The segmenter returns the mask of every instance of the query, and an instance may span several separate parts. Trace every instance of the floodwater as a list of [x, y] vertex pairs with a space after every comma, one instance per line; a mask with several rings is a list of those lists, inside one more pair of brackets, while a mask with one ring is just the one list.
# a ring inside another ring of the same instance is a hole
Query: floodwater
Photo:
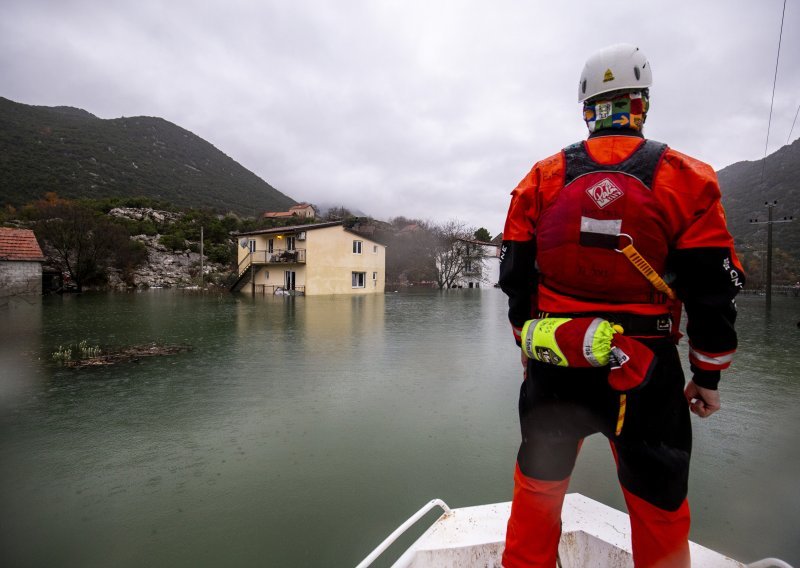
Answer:
[[[515, 401], [521, 376], [517, 350], [505, 320], [505, 298], [498, 289], [386, 294], [374, 297], [288, 297], [212, 296], [159, 290], [130, 294], [92, 294], [38, 299], [0, 309], [0, 564], [5, 567], [152, 567], [353, 566], [398, 525], [430, 499], [438, 496], [454, 507], [510, 500], [518, 433]], [[774, 555], [800, 567], [800, 374], [798, 368], [800, 298], [775, 297], [771, 314], [766, 316], [762, 297], [740, 299], [740, 353], [722, 385], [723, 409], [707, 421], [693, 417], [695, 437], [690, 489], [694, 539], [746, 562]], [[60, 346], [83, 340], [103, 348], [157, 342], [192, 345], [190, 352], [109, 367], [78, 370], [59, 367], [50, 356]], [[570, 488], [620, 509], [624, 506], [605, 439], [592, 436], [584, 447]]]

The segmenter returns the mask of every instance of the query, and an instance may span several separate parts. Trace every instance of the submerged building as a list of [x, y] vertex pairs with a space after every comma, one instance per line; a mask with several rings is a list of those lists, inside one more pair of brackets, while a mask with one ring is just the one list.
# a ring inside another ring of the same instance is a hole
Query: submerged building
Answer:
[[385, 270], [386, 246], [344, 227], [341, 221], [323, 223], [273, 228], [240, 233], [238, 252], [238, 278], [230, 290], [258, 293], [321, 295], [330, 294], [371, 294], [384, 292], [386, 276]]
[[42, 295], [42, 263], [46, 260], [32, 230], [0, 227], [0, 298], [25, 295]]

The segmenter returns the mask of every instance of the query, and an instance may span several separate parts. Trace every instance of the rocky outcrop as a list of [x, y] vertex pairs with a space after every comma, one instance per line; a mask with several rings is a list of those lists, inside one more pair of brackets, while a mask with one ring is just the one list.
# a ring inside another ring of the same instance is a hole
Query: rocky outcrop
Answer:
[[[124, 281], [119, 270], [109, 269], [109, 286], [115, 289], [126, 289], [132, 286], [138, 288], [167, 288], [192, 286], [200, 283], [200, 254], [187, 249], [182, 251], [172, 251], [159, 242], [160, 236], [137, 235], [130, 238], [141, 242], [146, 246], [148, 259], [145, 264], [133, 270]], [[137, 221], [148, 220], [152, 221], [157, 225], [170, 224], [180, 220], [184, 214], [149, 208], [117, 207], [109, 210], [108, 215]], [[206, 258], [203, 264], [203, 283], [218, 281], [227, 275], [229, 269], [222, 265], [208, 262]]]
[[[109, 286], [115, 289], [127, 289], [132, 285], [137, 288], [163, 288], [186, 287], [200, 284], [200, 254], [187, 249], [183, 251], [172, 251], [159, 243], [159, 236], [138, 235], [131, 238], [144, 243], [147, 249], [148, 260], [145, 264], [133, 270], [128, 277], [129, 284], [124, 283], [119, 270], [109, 269]], [[203, 264], [203, 282], [207, 284], [221, 281], [229, 274], [229, 268], [223, 265], [209, 262], [206, 258]]]
[[184, 215], [177, 213], [149, 208], [117, 207], [112, 209], [107, 214], [111, 216], [125, 218], [133, 220], [151, 220], [156, 223], [173, 222], [177, 221]]

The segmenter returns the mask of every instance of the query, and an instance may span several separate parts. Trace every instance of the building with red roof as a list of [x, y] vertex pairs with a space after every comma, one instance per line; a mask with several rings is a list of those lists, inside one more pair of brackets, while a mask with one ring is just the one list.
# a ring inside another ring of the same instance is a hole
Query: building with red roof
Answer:
[[314, 219], [317, 215], [315, 208], [310, 203], [303, 202], [291, 207], [288, 211], [276, 212], [266, 212], [261, 216], [264, 218], [288, 218], [297, 217], [309, 219]]
[[42, 295], [42, 264], [45, 258], [32, 230], [0, 227], [0, 298], [22, 295]]

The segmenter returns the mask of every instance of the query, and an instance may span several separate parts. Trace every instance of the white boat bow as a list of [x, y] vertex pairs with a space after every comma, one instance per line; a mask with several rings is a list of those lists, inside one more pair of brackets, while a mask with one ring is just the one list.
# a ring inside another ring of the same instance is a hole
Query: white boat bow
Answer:
[[[393, 568], [464, 567], [500, 567], [505, 538], [506, 526], [510, 511], [510, 502], [451, 509], [442, 500], [436, 499], [427, 504], [388, 536], [357, 568], [369, 567], [393, 542], [428, 512], [438, 506], [445, 511], [424, 534], [406, 550], [394, 564]], [[626, 514], [577, 493], [566, 495], [562, 513], [562, 534], [559, 546], [559, 560], [562, 568], [572, 568], [591, 566], [597, 568], [633, 568], [630, 539], [630, 525]], [[735, 560], [690, 541], [692, 565], [705, 568], [792, 568], [786, 562], [770, 558], [747, 564]]]

